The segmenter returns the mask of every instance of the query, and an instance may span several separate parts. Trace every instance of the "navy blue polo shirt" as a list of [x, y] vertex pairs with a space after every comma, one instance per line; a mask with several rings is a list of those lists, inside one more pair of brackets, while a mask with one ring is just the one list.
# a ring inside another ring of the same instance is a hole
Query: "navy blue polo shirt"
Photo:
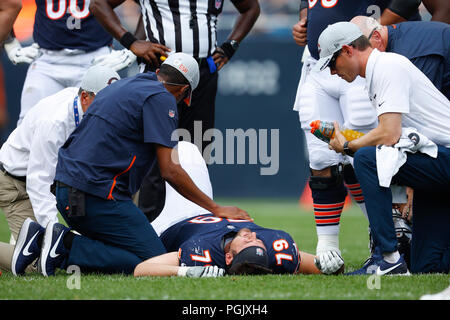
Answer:
[[157, 79], [155, 73], [149, 72], [120, 80], [115, 82], [99, 92], [79, 125], [70, 136], [59, 152], [55, 180], [59, 181], [83, 191], [106, 199], [129, 200], [134, 193], [139, 189], [143, 178], [156, 158], [155, 144], [161, 145], [172, 148], [177, 144], [177, 137], [171, 138], [178, 125], [178, 117], [176, 100]]
[[446, 97], [450, 99], [450, 25], [440, 22], [429, 21], [427, 22], [405, 22], [388, 26], [388, 41], [386, 51], [400, 54], [408, 58], [417, 68], [421, 70]]

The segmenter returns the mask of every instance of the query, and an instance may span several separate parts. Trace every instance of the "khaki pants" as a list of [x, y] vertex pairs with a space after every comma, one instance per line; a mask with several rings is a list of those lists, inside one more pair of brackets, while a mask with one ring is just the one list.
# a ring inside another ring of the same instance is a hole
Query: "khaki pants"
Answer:
[[[15, 246], [8, 243], [0, 242], [0, 269], [2, 269], [6, 271], [11, 271], [12, 261], [12, 259], [14, 251]], [[31, 263], [25, 270], [26, 273], [30, 273], [37, 272], [37, 267], [36, 269], [35, 263]]]
[[2, 242], [0, 242], [0, 269], [7, 270], [5, 271], [9, 271], [11, 270], [11, 266], [12, 258], [14, 250], [14, 246], [10, 244]]
[[30, 218], [35, 221], [36, 221], [30, 200], [26, 191], [25, 183], [11, 177], [5, 173], [0, 171], [0, 209], [4, 212], [12, 237], [16, 240], [21, 227], [26, 218]]

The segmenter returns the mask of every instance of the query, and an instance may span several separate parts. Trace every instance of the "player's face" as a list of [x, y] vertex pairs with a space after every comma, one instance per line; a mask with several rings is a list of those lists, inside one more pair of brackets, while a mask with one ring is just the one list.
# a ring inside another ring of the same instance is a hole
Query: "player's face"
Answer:
[[236, 254], [243, 250], [244, 249], [251, 246], [258, 246], [264, 248], [266, 251], [266, 248], [262, 240], [258, 239], [256, 233], [251, 231], [250, 229], [244, 228], [238, 232], [236, 236], [233, 240], [230, 245], [230, 251], [235, 252]]

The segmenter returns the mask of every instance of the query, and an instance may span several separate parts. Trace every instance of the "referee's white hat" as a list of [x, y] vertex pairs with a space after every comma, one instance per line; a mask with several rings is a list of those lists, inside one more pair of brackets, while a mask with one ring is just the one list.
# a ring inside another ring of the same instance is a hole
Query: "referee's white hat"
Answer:
[[312, 70], [317, 72], [324, 70], [330, 62], [334, 54], [338, 51], [345, 45], [349, 44], [363, 35], [360, 29], [354, 24], [350, 22], [338, 22], [328, 26], [319, 36], [318, 43], [319, 54], [320, 58]]
[[101, 90], [110, 84], [115, 81], [120, 80], [120, 77], [117, 72], [110, 68], [105, 66], [91, 66], [87, 71], [81, 82], [80, 88], [86, 91], [96, 94]]

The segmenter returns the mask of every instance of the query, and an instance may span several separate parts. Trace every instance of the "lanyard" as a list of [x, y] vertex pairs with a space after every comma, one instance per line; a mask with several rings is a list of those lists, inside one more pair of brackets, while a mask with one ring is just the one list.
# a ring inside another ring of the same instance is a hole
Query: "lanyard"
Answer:
[[76, 96], [73, 103], [74, 113], [74, 115], [75, 123], [76, 126], [77, 128], [80, 122], [80, 120], [78, 108], [78, 96]]

